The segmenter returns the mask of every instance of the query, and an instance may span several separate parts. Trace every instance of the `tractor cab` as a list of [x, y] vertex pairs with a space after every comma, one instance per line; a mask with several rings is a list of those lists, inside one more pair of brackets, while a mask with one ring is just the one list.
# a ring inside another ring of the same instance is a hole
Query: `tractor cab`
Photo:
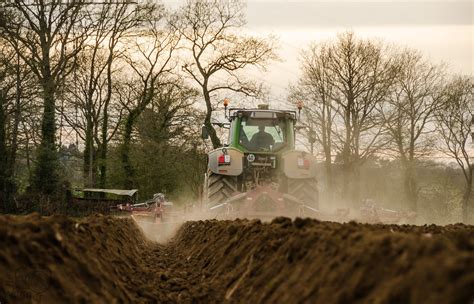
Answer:
[[268, 110], [268, 106], [260, 105], [258, 109], [229, 109], [230, 128], [229, 135], [229, 147], [235, 147], [245, 153], [251, 152], [258, 153], [279, 153], [288, 150], [294, 149], [295, 144], [294, 133], [294, 124], [296, 120], [296, 113], [293, 111], [288, 111]]

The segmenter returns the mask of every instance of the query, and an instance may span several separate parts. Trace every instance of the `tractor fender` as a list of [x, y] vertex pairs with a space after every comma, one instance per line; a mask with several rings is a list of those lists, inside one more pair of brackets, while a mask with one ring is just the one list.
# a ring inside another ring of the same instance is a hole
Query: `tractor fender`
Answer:
[[[209, 152], [208, 157], [208, 170], [216, 174], [233, 176], [237, 176], [242, 174], [243, 170], [243, 163], [244, 153], [239, 150], [235, 148], [229, 147], [225, 147], [223, 148], [219, 148]], [[219, 164], [218, 160], [220, 156], [224, 154], [224, 150], [230, 157], [230, 164]]]
[[[290, 151], [282, 153], [283, 170], [284, 174], [289, 178], [294, 179], [302, 179], [313, 178], [316, 176], [315, 171], [316, 159], [310, 154], [303, 151], [294, 150]], [[303, 167], [298, 165], [298, 159], [301, 158], [304, 160], [309, 161], [309, 167]]]

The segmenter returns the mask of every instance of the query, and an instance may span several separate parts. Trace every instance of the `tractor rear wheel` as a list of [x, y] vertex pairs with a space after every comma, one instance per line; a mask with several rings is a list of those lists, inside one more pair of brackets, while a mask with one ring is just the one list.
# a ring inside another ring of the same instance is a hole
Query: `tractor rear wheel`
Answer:
[[237, 176], [229, 176], [216, 174], [209, 172], [206, 179], [206, 186], [205, 193], [207, 200], [208, 206], [214, 206], [222, 203], [234, 195], [238, 192], [237, 185]]
[[319, 208], [319, 193], [316, 179], [311, 178], [309, 179], [288, 179], [288, 194], [290, 194], [305, 203], [303, 204], [310, 206], [314, 208]]

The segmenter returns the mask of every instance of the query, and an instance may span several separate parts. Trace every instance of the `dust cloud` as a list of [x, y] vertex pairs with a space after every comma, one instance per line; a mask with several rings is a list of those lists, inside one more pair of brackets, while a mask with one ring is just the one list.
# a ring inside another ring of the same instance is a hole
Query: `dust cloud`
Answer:
[[215, 219], [215, 216], [204, 210], [199, 202], [193, 202], [195, 203], [188, 204], [175, 210], [169, 212], [167, 220], [157, 223], [152, 221], [142, 220], [132, 216], [132, 217], [148, 240], [164, 244], [172, 240], [176, 233], [181, 227], [185, 223], [189, 221], [195, 221]]

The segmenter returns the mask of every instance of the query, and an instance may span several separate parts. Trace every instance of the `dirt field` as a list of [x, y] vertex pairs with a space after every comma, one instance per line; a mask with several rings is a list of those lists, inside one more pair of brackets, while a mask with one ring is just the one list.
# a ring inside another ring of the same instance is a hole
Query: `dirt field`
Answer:
[[171, 243], [160, 245], [146, 240], [132, 220], [98, 216], [77, 220], [60, 217], [42, 218], [36, 215], [25, 217], [0, 217], [0, 303], [36, 302], [41, 303], [68, 302], [141, 302], [220, 303], [224, 301], [250, 303], [371, 303], [474, 303], [474, 227], [461, 225], [416, 227], [410, 226], [366, 225], [353, 223], [341, 224], [310, 220], [278, 218], [267, 224], [256, 221], [202, 221], [185, 223]]

